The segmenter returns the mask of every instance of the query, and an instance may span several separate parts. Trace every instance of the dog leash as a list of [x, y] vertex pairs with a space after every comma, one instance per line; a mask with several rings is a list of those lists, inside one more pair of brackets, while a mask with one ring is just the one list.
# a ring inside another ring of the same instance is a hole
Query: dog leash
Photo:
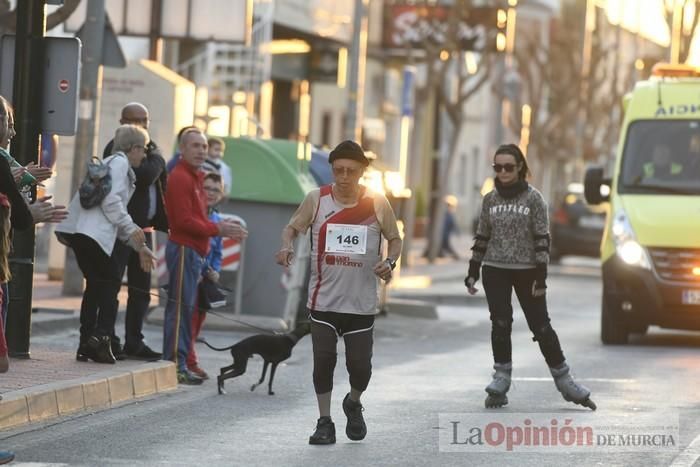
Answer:
[[[207, 310], [206, 313], [211, 313], [223, 319], [240, 324], [253, 329], [264, 332], [271, 335], [279, 335], [279, 332], [269, 329], [264, 328], [248, 323], [244, 321], [229, 317], [211, 310]], [[167, 300], [168, 302], [181, 303], [181, 300], [172, 299], [168, 296], [161, 295], [160, 293], [155, 293], [149, 290], [145, 290], [137, 287], [127, 285], [128, 289], [136, 291], [156, 297]], [[105, 280], [99, 280], [95, 282], [112, 283], [115, 281]], [[194, 307], [191, 306], [187, 308], [193, 309]], [[119, 281], [120, 286], [123, 284]]]
[[274, 335], [280, 335], [285, 334], [278, 331], [274, 331], [269, 329], [264, 328], [232, 318], [219, 313], [212, 310], [207, 310], [206, 313], [212, 314], [226, 320], [234, 322], [245, 325], [251, 328], [263, 331], [266, 333]]

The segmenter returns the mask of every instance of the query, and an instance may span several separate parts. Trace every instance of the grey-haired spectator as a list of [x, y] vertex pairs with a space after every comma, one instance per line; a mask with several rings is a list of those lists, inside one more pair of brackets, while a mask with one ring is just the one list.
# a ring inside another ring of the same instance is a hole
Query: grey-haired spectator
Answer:
[[139, 253], [140, 264], [144, 271], [151, 271], [155, 257], [147, 245], [144, 232], [133, 220], [127, 211], [127, 205], [134, 192], [136, 177], [131, 167], [139, 167], [146, 156], [146, 145], [149, 140], [148, 132], [137, 125], [122, 125], [116, 130], [113, 145], [114, 153], [103, 161], [110, 167], [111, 188], [98, 205], [87, 209], [82, 206], [79, 193], [74, 196], [69, 207], [69, 217], [56, 227], [56, 234], [60, 241], [73, 249], [79, 266], [86, 280], [80, 315], [80, 341], [76, 356], [79, 361], [92, 360], [99, 363], [115, 363], [115, 357], [110, 347], [118, 308], [118, 293], [121, 287], [122, 271], [119, 260], [123, 249], [130, 247]]
[[[158, 146], [152, 139], [146, 143], [146, 156], [140, 166], [132, 168], [136, 177], [135, 190], [127, 207], [127, 211], [136, 225], [143, 229], [148, 247], [153, 251], [154, 231], [168, 232], [168, 225], [164, 202], [164, 194], [167, 187], [167, 174], [165, 161]], [[112, 336], [111, 344], [113, 353], [118, 360], [128, 358], [143, 360], [156, 360], [161, 358], [161, 353], [154, 351], [144, 342], [143, 323], [150, 304], [151, 272], [143, 270], [140, 265], [140, 254], [132, 249], [123, 249], [124, 255], [119, 259], [121, 268], [127, 266], [128, 296], [125, 321], [125, 337], [123, 349], [119, 344], [119, 339], [116, 335]], [[142, 104], [133, 102], [124, 106], [121, 112], [120, 123], [136, 125], [147, 130], [150, 122], [148, 109]], [[109, 141], [102, 156], [106, 158], [112, 154], [113, 141]]]

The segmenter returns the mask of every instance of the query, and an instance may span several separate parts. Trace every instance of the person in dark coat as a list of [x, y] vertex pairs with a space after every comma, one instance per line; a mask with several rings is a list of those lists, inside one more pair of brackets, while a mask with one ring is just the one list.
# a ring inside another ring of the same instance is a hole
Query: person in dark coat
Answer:
[[[153, 251], [153, 236], [154, 230], [168, 233], [168, 222], [164, 204], [164, 195], [167, 184], [166, 164], [161, 152], [156, 143], [152, 140], [147, 143], [146, 157], [141, 166], [133, 169], [136, 176], [136, 189], [127, 207], [128, 212], [136, 224], [144, 230], [148, 247]], [[140, 266], [139, 254], [134, 251], [124, 248], [125, 256], [121, 265], [127, 267], [128, 295], [125, 329], [125, 342], [123, 348], [120, 348], [118, 338], [112, 337], [112, 351], [117, 359], [131, 358], [142, 360], [156, 360], [161, 358], [161, 353], [155, 351], [145, 344], [142, 331], [143, 323], [150, 304], [151, 272], [146, 272]], [[142, 104], [133, 102], [126, 105], [122, 109], [120, 123], [137, 125], [147, 130], [149, 125], [149, 110]], [[112, 152], [113, 141], [110, 141], [105, 148], [103, 157], [109, 156]]]

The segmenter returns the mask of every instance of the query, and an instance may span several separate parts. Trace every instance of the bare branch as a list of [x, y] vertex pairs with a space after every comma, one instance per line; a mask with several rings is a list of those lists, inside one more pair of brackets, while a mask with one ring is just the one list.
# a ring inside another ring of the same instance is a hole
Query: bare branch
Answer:
[[[479, 91], [484, 84], [488, 81], [491, 76], [491, 67], [488, 63], [481, 75], [476, 81], [471, 81], [472, 84], [463, 92], [460, 88], [460, 93], [457, 104], [461, 107]], [[468, 83], [469, 81], [464, 82]]]

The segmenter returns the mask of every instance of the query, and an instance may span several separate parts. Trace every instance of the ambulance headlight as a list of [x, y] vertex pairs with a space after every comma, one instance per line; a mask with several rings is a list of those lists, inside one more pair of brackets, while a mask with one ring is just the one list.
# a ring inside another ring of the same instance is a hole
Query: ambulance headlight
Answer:
[[620, 209], [616, 214], [612, 226], [612, 235], [616, 248], [616, 252], [619, 258], [625, 263], [631, 266], [639, 267], [645, 269], [651, 269], [651, 263], [646, 249], [637, 242], [634, 231], [624, 210]]

